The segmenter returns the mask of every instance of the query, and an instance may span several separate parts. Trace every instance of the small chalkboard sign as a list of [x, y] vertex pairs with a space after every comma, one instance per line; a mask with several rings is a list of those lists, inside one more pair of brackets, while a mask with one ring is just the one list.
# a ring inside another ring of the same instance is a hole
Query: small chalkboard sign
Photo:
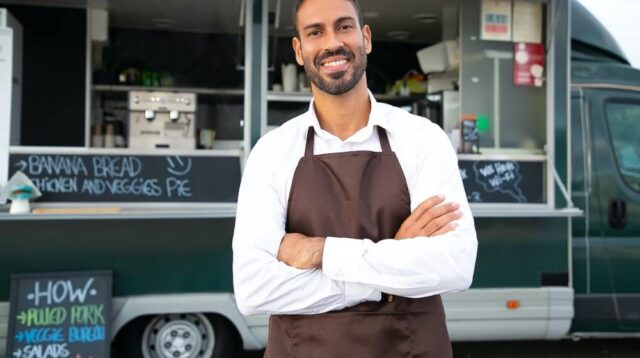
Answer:
[[477, 128], [477, 124], [475, 119], [466, 119], [461, 121], [462, 129], [461, 133], [462, 139], [462, 153], [479, 153], [479, 136]]
[[468, 199], [470, 203], [515, 203], [526, 204], [535, 203], [545, 203], [545, 162], [541, 161], [482, 160], [459, 160], [459, 166], [460, 172]]
[[88, 272], [20, 274], [12, 275], [9, 322], [9, 329], [7, 339], [7, 358], [45, 357], [52, 358], [106, 358], [110, 356], [112, 280], [112, 273], [108, 271]]
[[9, 171], [10, 175], [20, 170], [28, 176], [43, 195], [37, 201], [42, 202], [207, 202], [236, 203], [241, 177], [240, 160], [239, 156], [173, 156], [153, 155], [55, 154], [10, 154]]

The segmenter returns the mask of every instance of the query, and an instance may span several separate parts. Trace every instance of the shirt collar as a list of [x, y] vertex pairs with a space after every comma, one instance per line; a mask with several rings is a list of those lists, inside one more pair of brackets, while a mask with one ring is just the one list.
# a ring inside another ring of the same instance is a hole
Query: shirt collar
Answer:
[[[345, 142], [362, 142], [368, 139], [373, 133], [374, 126], [379, 126], [389, 131], [388, 124], [380, 106], [370, 91], [368, 89], [368, 94], [371, 105], [371, 109], [367, 126], [359, 130], [350, 137], [345, 140]], [[306, 113], [306, 121], [309, 125], [314, 127], [315, 133], [322, 138], [327, 139], [336, 139], [337, 137], [321, 128], [314, 107], [314, 100], [313, 97], [310, 103], [308, 111]], [[305, 136], [306, 138], [307, 131], [305, 131]]]

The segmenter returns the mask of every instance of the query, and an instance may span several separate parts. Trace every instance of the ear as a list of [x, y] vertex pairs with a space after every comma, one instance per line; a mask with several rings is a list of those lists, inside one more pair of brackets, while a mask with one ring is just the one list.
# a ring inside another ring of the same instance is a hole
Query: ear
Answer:
[[303, 66], [304, 64], [301, 47], [301, 43], [300, 39], [296, 36], [294, 36], [292, 40], [292, 45], [298, 65]]
[[363, 25], [362, 30], [364, 41], [366, 52], [368, 54], [370, 54], [372, 50], [372, 45], [371, 36], [372, 36], [370, 27], [367, 25]]

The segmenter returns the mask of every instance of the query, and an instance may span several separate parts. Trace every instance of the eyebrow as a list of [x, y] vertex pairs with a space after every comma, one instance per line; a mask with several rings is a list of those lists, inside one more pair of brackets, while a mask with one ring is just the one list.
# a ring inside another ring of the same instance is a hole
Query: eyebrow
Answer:
[[[305, 31], [310, 29], [321, 28], [324, 26], [322, 23], [313, 23], [303, 27], [303, 31], [304, 29]], [[336, 24], [351, 20], [351, 21], [355, 21], [355, 18], [351, 16], [342, 16], [344, 17], [340, 17], [333, 23]]]

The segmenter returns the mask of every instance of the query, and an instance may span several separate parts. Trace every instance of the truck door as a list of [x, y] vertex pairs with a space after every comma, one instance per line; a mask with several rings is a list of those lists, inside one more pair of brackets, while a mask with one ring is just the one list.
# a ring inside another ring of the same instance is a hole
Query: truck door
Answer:
[[597, 200], [597, 219], [601, 234], [592, 236], [590, 241], [589, 256], [590, 266], [589, 285], [591, 309], [597, 312], [597, 330], [628, 331], [637, 331], [640, 327], [640, 287], [638, 283], [638, 272], [640, 272], [640, 91], [636, 92], [617, 89], [613, 85], [611, 89], [587, 89], [589, 131], [593, 181], [591, 184], [593, 192], [592, 197]]

